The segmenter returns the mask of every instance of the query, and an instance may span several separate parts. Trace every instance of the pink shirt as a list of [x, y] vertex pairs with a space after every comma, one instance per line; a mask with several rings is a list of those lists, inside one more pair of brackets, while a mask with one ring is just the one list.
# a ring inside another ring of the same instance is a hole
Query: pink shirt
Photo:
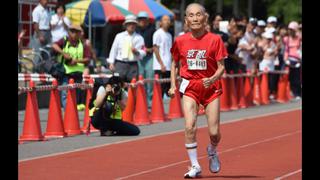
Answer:
[[301, 56], [299, 52], [300, 51], [301, 43], [301, 37], [297, 36], [296, 38], [289, 37], [287, 36], [283, 38], [283, 40], [285, 44], [285, 49], [284, 58], [286, 61], [289, 57], [297, 59], [301, 59]]

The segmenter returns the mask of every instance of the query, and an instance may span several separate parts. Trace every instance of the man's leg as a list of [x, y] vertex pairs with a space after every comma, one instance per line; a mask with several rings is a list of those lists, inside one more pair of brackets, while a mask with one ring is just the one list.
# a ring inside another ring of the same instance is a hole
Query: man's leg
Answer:
[[209, 132], [210, 142], [207, 149], [209, 158], [209, 168], [211, 172], [215, 173], [219, 172], [220, 168], [220, 163], [218, 157], [217, 151], [216, 149], [221, 138], [220, 129], [220, 98], [218, 97], [207, 105], [205, 109], [206, 116], [207, 118], [208, 128]]
[[[149, 57], [147, 57], [149, 58], [145, 60], [147, 60], [145, 66], [145, 76], [146, 74], [145, 78], [149, 78], [152, 79], [154, 78], [153, 63], [153, 57], [151, 56]], [[153, 83], [147, 83], [146, 86], [147, 99], [148, 103], [148, 107], [151, 107], [152, 103], [153, 91]]]
[[110, 122], [110, 128], [111, 130], [116, 132], [115, 136], [116, 135], [131, 136], [135, 136], [140, 134], [140, 129], [135, 125], [128, 122], [122, 121], [123, 120], [112, 119]]
[[201, 172], [201, 170], [197, 157], [197, 150], [196, 133], [197, 129], [196, 124], [198, 108], [198, 105], [195, 100], [185, 95], [183, 97], [183, 106], [185, 121], [185, 146], [192, 166], [189, 172], [188, 172], [183, 176], [188, 177], [194, 177], [198, 176]]

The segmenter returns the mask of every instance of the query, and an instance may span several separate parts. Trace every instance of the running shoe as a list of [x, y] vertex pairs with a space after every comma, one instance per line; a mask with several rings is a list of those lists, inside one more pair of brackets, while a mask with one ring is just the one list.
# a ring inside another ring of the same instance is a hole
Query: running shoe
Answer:
[[199, 166], [191, 166], [193, 167], [189, 167], [189, 171], [185, 174], [184, 173], [184, 178], [194, 178], [198, 177], [201, 173], [201, 167]]
[[207, 148], [208, 157], [209, 161], [209, 170], [213, 173], [218, 173], [220, 170], [220, 163], [216, 149], [213, 149], [211, 145], [210, 144]]

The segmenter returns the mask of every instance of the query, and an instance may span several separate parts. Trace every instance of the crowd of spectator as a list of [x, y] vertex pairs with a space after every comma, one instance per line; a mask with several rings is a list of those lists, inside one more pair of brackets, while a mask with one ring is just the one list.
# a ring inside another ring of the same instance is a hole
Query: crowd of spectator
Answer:
[[[260, 71], [269, 71], [289, 69], [289, 77], [291, 89], [293, 94], [296, 99], [300, 99], [301, 93], [301, 72], [302, 50], [302, 25], [295, 21], [290, 22], [288, 25], [278, 23], [277, 17], [271, 16], [266, 19], [257, 19], [253, 17], [247, 18], [240, 16], [236, 16], [232, 17], [228, 20], [224, 19], [221, 14], [209, 15], [206, 29], [211, 32], [220, 35], [227, 49], [229, 55], [225, 62], [226, 73], [244, 73], [255, 74]], [[179, 32], [170, 32], [175, 21], [168, 16], [163, 16], [159, 22], [159, 26], [151, 22], [148, 13], [143, 11], [136, 15], [131, 15], [127, 16], [123, 25], [125, 30], [116, 35], [113, 42], [110, 53], [106, 55], [106, 64], [105, 68], [119, 73], [123, 81], [130, 82], [133, 77], [138, 78], [138, 75], [143, 75], [144, 78], [153, 78], [155, 74], [159, 74], [160, 78], [170, 78], [171, 57], [170, 50], [174, 39], [178, 36], [188, 33], [188, 27], [182, 24]], [[64, 84], [72, 77], [78, 82], [82, 81], [82, 74], [99, 73], [94, 62], [98, 62], [95, 51], [90, 42], [85, 36], [83, 29], [79, 26], [72, 25], [72, 23], [65, 15], [65, 9], [64, 5], [58, 5], [55, 10], [56, 14], [52, 16], [49, 14], [47, 6], [48, 0], [40, 0], [38, 6], [33, 10], [32, 15], [35, 30], [30, 46], [36, 50], [48, 44], [51, 44], [60, 62], [64, 59], [63, 63], [66, 70], [65, 77], [62, 78], [61, 83]], [[274, 99], [277, 91], [277, 85], [279, 78], [278, 74], [269, 73], [269, 81], [270, 99]], [[151, 107], [152, 93], [152, 85], [147, 83], [145, 87], [147, 94], [148, 106]], [[163, 97], [167, 92], [170, 84], [162, 84]], [[83, 106], [84, 101], [80, 93], [77, 104]], [[65, 93], [64, 96], [62, 105], [65, 105]], [[79, 107], [80, 111], [84, 107]], [[178, 31], [178, 28], [172, 28]]]

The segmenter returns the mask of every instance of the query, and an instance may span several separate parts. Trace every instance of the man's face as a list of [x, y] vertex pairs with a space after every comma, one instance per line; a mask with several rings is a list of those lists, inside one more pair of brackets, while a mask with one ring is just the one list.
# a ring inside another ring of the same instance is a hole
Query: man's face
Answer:
[[248, 23], [247, 26], [247, 31], [249, 32], [253, 32], [253, 31], [256, 26], [250, 23]]
[[146, 18], [138, 18], [138, 26], [142, 28], [146, 27], [148, 25], [148, 21], [150, 21]]
[[70, 30], [69, 31], [69, 38], [74, 41], [78, 40], [80, 36], [81, 32], [77, 30], [72, 29]]
[[196, 30], [204, 29], [205, 27], [205, 22], [206, 20], [205, 13], [201, 11], [200, 7], [198, 6], [191, 6], [188, 11], [187, 14], [186, 18], [186, 22], [191, 30]]
[[126, 30], [129, 32], [134, 32], [136, 28], [136, 23], [127, 23], [126, 26]]
[[161, 19], [161, 23], [160, 21], [161, 24], [161, 28], [162, 27], [166, 29], [169, 29], [171, 22], [170, 17], [165, 15], [165, 17], [164, 15]]
[[48, 0], [40, 0], [40, 4], [45, 7], [46, 5], [47, 7], [48, 1]]
[[213, 28], [215, 29], [219, 29], [219, 25], [220, 21], [222, 21], [223, 20], [221, 16], [217, 15], [219, 16], [216, 16], [213, 22]]

